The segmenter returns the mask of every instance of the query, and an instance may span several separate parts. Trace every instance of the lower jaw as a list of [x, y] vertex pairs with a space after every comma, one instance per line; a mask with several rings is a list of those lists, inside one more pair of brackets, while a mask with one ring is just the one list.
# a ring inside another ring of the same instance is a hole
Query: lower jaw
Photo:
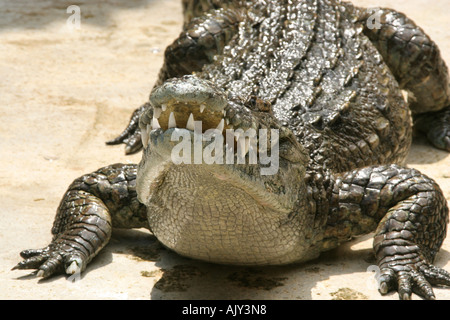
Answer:
[[294, 223], [290, 224], [283, 223], [287, 217], [287, 213], [278, 211], [270, 205], [262, 204], [250, 190], [246, 190], [233, 181], [233, 173], [223, 172], [219, 173], [210, 166], [206, 165], [185, 165], [173, 165], [166, 171], [161, 179], [165, 182], [156, 186], [147, 201], [149, 226], [156, 237], [167, 247], [184, 256], [200, 260], [223, 264], [242, 265], [272, 265], [289, 263], [297, 260], [299, 256], [297, 231], [301, 228]]
[[[151, 131], [149, 139], [150, 146], [144, 150], [143, 157], [139, 165], [137, 183], [139, 198], [141, 202], [146, 203], [145, 199], [150, 196], [154, 188], [166, 173], [181, 165], [185, 166], [187, 172], [195, 170], [215, 173], [214, 178], [225, 181], [228, 176], [232, 176], [238, 174], [234, 164], [241, 163], [246, 164], [245, 156], [238, 159], [237, 154], [242, 155], [242, 151], [235, 153], [234, 149], [222, 144], [215, 144], [216, 140], [212, 139], [213, 143], [204, 140], [202, 135], [187, 129], [173, 128], [164, 131], [161, 129]], [[220, 138], [224, 137], [219, 134]]]

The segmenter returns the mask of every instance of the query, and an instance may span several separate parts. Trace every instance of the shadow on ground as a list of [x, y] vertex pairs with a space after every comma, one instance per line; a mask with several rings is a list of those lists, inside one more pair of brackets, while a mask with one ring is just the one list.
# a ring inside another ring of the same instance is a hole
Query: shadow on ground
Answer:
[[[149, 298], [154, 300], [167, 299], [189, 299], [200, 300], [207, 299], [212, 300], [219, 299], [230, 300], [239, 299], [243, 300], [278, 299], [298, 299], [309, 300], [315, 298], [342, 300], [362, 300], [371, 298], [365, 292], [373, 282], [374, 277], [368, 273], [365, 277], [366, 283], [355, 284], [358, 289], [347, 287], [343, 284], [340, 288], [327, 287], [326, 281], [334, 277], [344, 278], [356, 273], [367, 273], [375, 263], [371, 248], [357, 249], [351, 248], [365, 241], [371, 240], [373, 235], [368, 235], [344, 244], [340, 248], [324, 253], [319, 259], [303, 264], [272, 267], [248, 267], [217, 265], [185, 258], [163, 247], [153, 235], [144, 231], [128, 230], [116, 230], [113, 236], [112, 244], [89, 266], [87, 272], [101, 272], [101, 268], [112, 261], [111, 254], [124, 254], [137, 261], [153, 261], [158, 269], [150, 270], [141, 269], [140, 276], [154, 279], [154, 286], [149, 289]], [[441, 249], [436, 266], [443, 266], [450, 258], [450, 253]], [[389, 293], [388, 297], [393, 298], [394, 293]], [[372, 294], [376, 288], [371, 288]]]
[[424, 134], [418, 133], [415, 132], [413, 142], [408, 156], [406, 160], [407, 164], [411, 167], [413, 167], [416, 165], [428, 165], [439, 162], [445, 160], [448, 156], [448, 152], [432, 147], [430, 143]]

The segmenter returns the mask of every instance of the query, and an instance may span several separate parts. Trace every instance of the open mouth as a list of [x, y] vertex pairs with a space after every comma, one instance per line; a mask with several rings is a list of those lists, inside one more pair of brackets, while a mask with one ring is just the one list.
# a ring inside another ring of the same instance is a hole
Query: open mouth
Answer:
[[[165, 104], [154, 107], [149, 113], [149, 117], [151, 114], [151, 120], [149, 123], [141, 122], [142, 141], [145, 149], [147, 148], [149, 139], [149, 134], [152, 130], [159, 129], [165, 131], [172, 128], [179, 128], [186, 129], [191, 131], [198, 130], [204, 133], [210, 129], [215, 129], [225, 135], [225, 130], [234, 128], [227, 114], [225, 109], [218, 111], [213, 110], [204, 104], [198, 104], [194, 102], [189, 103], [179, 102], [175, 102], [170, 104]], [[195, 125], [197, 121], [201, 123], [201, 127]]]
[[[253, 128], [250, 114], [243, 109], [243, 107], [228, 100], [224, 93], [209, 82], [192, 76], [185, 76], [181, 78], [168, 80], [161, 86], [154, 89], [150, 97], [152, 107], [145, 111], [140, 120], [139, 125], [142, 133], [141, 137], [144, 148], [147, 149], [152, 131], [160, 129], [164, 132], [172, 128], [185, 129], [200, 134], [204, 134], [210, 130], [223, 135], [224, 139], [227, 143], [227, 147], [237, 151], [238, 145], [247, 155], [250, 145], [250, 140], [248, 132], [244, 133], [246, 129]], [[245, 139], [240, 139], [246, 135]]]

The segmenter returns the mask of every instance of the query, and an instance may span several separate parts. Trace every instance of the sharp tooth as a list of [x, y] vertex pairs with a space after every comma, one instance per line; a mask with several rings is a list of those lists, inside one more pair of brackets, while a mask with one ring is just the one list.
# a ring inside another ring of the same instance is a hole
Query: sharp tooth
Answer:
[[226, 110], [223, 110], [223, 116], [226, 116]]
[[230, 122], [228, 118], [226, 118], [226, 125], [229, 125]]
[[146, 149], [148, 145], [148, 142], [149, 138], [148, 134], [144, 134], [140, 136], [142, 137], [141, 138], [144, 149]]
[[153, 130], [161, 128], [160, 127], [160, 125], [157, 118], [153, 117], [152, 120], [152, 128]]
[[224, 119], [222, 118], [218, 126], [217, 125], [217, 130], [220, 130], [218, 131], [223, 132], [224, 128]]
[[142, 143], [145, 149], [146, 148], [147, 148], [149, 138], [147, 129], [145, 128], [141, 128], [141, 137]]
[[166, 111], [167, 107], [167, 104], [163, 104], [161, 105], [162, 111]]
[[157, 107], [158, 108], [154, 108], [153, 117], [157, 119], [159, 118], [162, 112], [162, 109]]
[[193, 131], [194, 129], [194, 118], [192, 113], [191, 113], [188, 120], [186, 125], [186, 129], [191, 130]]
[[148, 133], [147, 128], [148, 125], [144, 127], [139, 126], [139, 127], [141, 131], [141, 135], [146, 135]]
[[168, 124], [168, 128], [176, 128], [176, 121], [174, 115], [173, 111], [172, 113], [171, 111], [169, 118]]
[[200, 113], [204, 113], [203, 112], [205, 109], [206, 105], [202, 104], [200, 106]]

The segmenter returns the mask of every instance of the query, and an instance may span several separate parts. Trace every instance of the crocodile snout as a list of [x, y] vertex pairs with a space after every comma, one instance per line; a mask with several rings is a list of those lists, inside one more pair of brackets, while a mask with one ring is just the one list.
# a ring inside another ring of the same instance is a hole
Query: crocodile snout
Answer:
[[199, 79], [194, 76], [183, 76], [185, 77], [168, 80], [163, 85], [158, 87], [153, 90], [150, 96], [150, 100], [152, 107], [141, 116], [140, 125], [144, 147], [146, 147], [148, 140], [148, 133], [153, 130], [161, 128], [164, 131], [173, 128], [182, 128], [194, 131], [194, 125], [195, 121], [201, 121], [202, 133], [209, 129], [217, 129], [223, 132], [227, 129], [232, 127], [230, 114], [227, 116], [226, 108], [228, 103], [225, 93], [217, 88], [207, 80]]
[[181, 78], [176, 78], [166, 81], [163, 85], [158, 87], [153, 90], [150, 96], [150, 101], [154, 107], [162, 107], [166, 105], [177, 103], [193, 104], [206, 107], [211, 111], [218, 112], [222, 112], [225, 108], [227, 104], [227, 99], [225, 93], [221, 90], [216, 88], [214, 84], [206, 80], [200, 79], [194, 76], [189, 75]]

